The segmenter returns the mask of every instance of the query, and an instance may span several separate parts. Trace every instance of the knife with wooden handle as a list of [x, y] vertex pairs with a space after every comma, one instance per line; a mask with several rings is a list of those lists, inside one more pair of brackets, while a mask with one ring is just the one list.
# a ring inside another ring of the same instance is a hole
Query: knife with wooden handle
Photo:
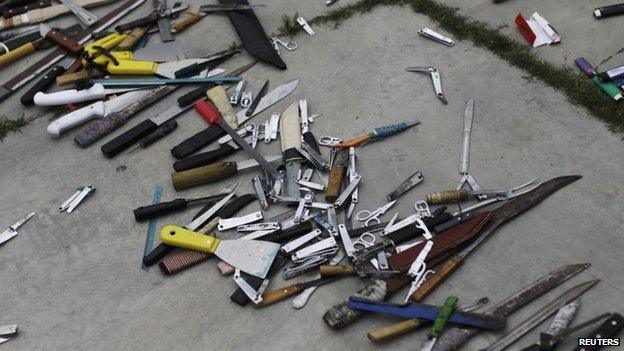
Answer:
[[340, 194], [342, 190], [342, 184], [345, 177], [348, 166], [349, 160], [349, 155], [347, 149], [341, 149], [337, 151], [334, 162], [330, 172], [327, 186], [325, 198], [327, 202], [333, 202], [337, 199]]

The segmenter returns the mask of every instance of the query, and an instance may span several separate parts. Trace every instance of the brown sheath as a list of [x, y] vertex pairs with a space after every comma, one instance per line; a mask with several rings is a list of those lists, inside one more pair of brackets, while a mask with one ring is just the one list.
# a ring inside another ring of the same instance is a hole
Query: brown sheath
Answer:
[[342, 184], [345, 177], [348, 165], [349, 159], [348, 149], [342, 149], [337, 151], [335, 158], [335, 160], [330, 173], [326, 190], [325, 200], [328, 202], [334, 202], [339, 196], [342, 190]]
[[[434, 236], [432, 240], [434, 244], [427, 257], [427, 261], [435, 258], [455, 248], [465, 242], [473, 238], [484, 225], [489, 221], [491, 216], [489, 212], [478, 214], [464, 223]], [[400, 253], [392, 255], [388, 258], [388, 262], [393, 269], [402, 271], [408, 270], [425, 245], [424, 241]], [[473, 228], [472, 230], [466, 231], [467, 228]]]

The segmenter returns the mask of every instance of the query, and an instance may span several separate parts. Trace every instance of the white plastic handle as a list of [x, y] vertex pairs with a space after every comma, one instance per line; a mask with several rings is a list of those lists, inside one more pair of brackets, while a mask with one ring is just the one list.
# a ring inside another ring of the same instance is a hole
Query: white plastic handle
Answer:
[[47, 129], [48, 133], [55, 137], [59, 137], [62, 132], [73, 127], [83, 123], [91, 119], [96, 116], [103, 116], [105, 112], [105, 105], [103, 101], [99, 101], [67, 114], [59, 118], [50, 124]]
[[106, 97], [106, 90], [102, 84], [94, 84], [93, 86], [87, 89], [80, 90], [72, 89], [47, 94], [43, 92], [37, 92], [34, 96], [34, 103], [39, 106], [52, 106], [68, 104], [94, 100], [99, 100]]

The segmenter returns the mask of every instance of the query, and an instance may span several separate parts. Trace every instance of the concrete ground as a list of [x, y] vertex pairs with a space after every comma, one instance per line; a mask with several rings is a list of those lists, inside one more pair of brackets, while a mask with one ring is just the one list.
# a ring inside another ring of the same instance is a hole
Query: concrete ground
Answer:
[[[452, 49], [417, 37], [416, 30], [423, 26], [437, 27], [427, 18], [397, 7], [378, 7], [369, 14], [354, 16], [338, 29], [317, 25], [315, 38], [302, 34], [294, 38], [300, 49], [282, 53], [289, 69], [281, 72], [261, 63], [246, 74], [253, 92], [268, 78], [272, 87], [298, 77], [302, 82], [294, 94], [254, 119], [260, 122], [301, 98], [307, 98], [312, 113], [324, 113], [311, 127], [316, 136], [329, 135], [347, 138], [394, 121], [419, 119], [421, 126], [385, 141], [358, 148], [358, 166], [363, 178], [358, 209], [370, 209], [385, 204], [385, 194], [416, 169], [422, 170], [427, 181], [401, 198], [395, 209], [403, 216], [411, 214], [415, 200], [423, 199], [427, 192], [451, 188], [457, 183], [464, 101], [476, 99], [470, 172], [486, 187], [511, 187], [538, 176], [544, 179], [567, 174], [580, 174], [585, 178], [556, 193], [534, 209], [505, 226], [469, 257], [464, 266], [426, 301], [439, 304], [451, 293], [468, 302], [487, 295], [495, 303], [550, 271], [568, 263], [591, 262], [591, 268], [559, 288], [512, 315], [508, 321], [512, 327], [571, 286], [597, 277], [603, 281], [583, 296], [578, 322], [605, 312], [624, 312], [624, 279], [621, 268], [624, 187], [621, 182], [624, 148], [621, 136], [612, 134], [585, 110], [568, 103], [565, 96], [468, 42], [458, 42]], [[71, 132], [56, 140], [46, 134], [47, 118], [41, 117], [0, 143], [0, 225], [7, 226], [32, 210], [38, 214], [20, 229], [19, 236], [0, 247], [0, 325], [18, 323], [21, 335], [0, 347], [9, 350], [141, 349], [164, 350], [274, 350], [278, 349], [325, 350], [417, 350], [426, 337], [425, 329], [380, 346], [370, 343], [365, 332], [398, 321], [392, 317], [368, 316], [340, 333], [330, 329], [320, 319], [324, 312], [362, 286], [360, 279], [348, 278], [320, 288], [301, 311], [293, 309], [289, 300], [262, 310], [235, 305], [227, 298], [236, 286], [230, 278], [221, 277], [211, 261], [169, 278], [154, 268], [145, 273], [140, 266], [147, 224], [134, 222], [131, 209], [150, 202], [155, 184], [164, 184], [164, 199], [199, 196], [214, 193], [229, 181], [176, 193], [170, 183], [171, 162], [170, 148], [202, 128], [205, 123], [191, 111], [178, 119], [180, 127], [170, 136], [146, 150], [105, 160], [99, 149], [110, 137], [85, 150], [74, 145]], [[510, 25], [503, 30], [522, 41], [511, 22], [519, 9], [527, 16], [538, 10], [560, 30], [562, 45], [536, 49], [543, 58], [564, 65], [581, 55], [598, 62], [618, 50], [611, 43], [619, 38], [620, 20], [594, 21], [590, 11], [602, 1], [563, 0], [551, 1], [510, 1], [499, 6], [486, 1], [448, 1], [466, 14], [493, 23]], [[238, 39], [227, 18], [217, 15], [208, 17], [178, 37], [191, 57], [221, 50]], [[326, 11], [322, 0], [312, 2], [264, 1], [271, 6], [257, 12], [268, 33], [277, 30], [282, 13], [298, 13], [309, 19]], [[436, 65], [440, 70], [449, 105], [443, 106], [434, 96], [429, 77], [403, 71], [409, 65]], [[98, 191], [72, 214], [58, 213], [56, 207], [80, 185], [93, 184]], [[0, 105], [0, 113], [9, 117], [40, 112], [38, 108], [22, 109], [17, 94]], [[133, 119], [132, 126], [172, 104], [180, 93], [162, 100]], [[483, 333], [464, 348], [471, 351], [495, 341], [501, 334]], [[1, 82], [36, 60], [37, 54], [0, 72]], [[158, 224], [186, 224], [192, 211], [163, 218]], [[233, 178], [241, 182], [237, 193], [251, 192], [250, 172]], [[515, 345], [514, 350], [538, 339], [538, 332], [548, 327], [546, 322]], [[279, 153], [279, 142], [259, 146], [263, 154]], [[246, 53], [225, 65], [231, 69], [249, 61]], [[287, 284], [277, 277], [269, 287], [273, 289]], [[143, 5], [132, 17], [147, 13], [150, 5]], [[259, 209], [256, 203], [244, 210], [244, 214]], [[273, 205], [267, 216], [284, 210]], [[572, 349], [576, 339], [566, 342], [564, 349]], [[71, 16], [54, 23], [70, 24]], [[621, 64], [621, 56], [615, 57], [611, 65]]]

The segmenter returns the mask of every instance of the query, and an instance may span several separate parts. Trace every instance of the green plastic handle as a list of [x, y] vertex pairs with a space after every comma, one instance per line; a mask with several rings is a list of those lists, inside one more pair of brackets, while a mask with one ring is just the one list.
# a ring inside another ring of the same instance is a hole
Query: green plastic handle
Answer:
[[453, 312], [455, 307], [459, 300], [457, 296], [449, 296], [442, 307], [440, 307], [438, 316], [437, 317], [429, 334], [430, 338], [438, 338], [441, 334], [445, 327], [450, 317]]

